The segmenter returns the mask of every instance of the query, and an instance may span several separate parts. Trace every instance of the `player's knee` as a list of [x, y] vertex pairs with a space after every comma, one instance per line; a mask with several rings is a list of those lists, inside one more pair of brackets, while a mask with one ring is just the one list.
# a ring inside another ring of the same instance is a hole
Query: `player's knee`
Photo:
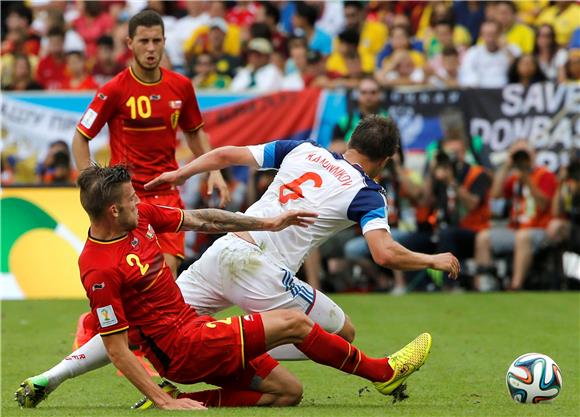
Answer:
[[348, 316], [347, 316], [343, 327], [338, 334], [340, 336], [344, 339], [349, 342], [351, 342], [355, 339], [356, 331], [354, 326], [352, 322]]
[[297, 379], [290, 381], [286, 381], [285, 386], [284, 392], [279, 395], [274, 404], [276, 406], [286, 407], [289, 406], [294, 406], [298, 405], [301, 401], [303, 396], [303, 387], [301, 383]]
[[294, 310], [288, 310], [287, 312], [286, 319], [289, 332], [294, 336], [302, 338], [309, 334], [312, 328], [312, 322], [307, 315], [300, 311]]

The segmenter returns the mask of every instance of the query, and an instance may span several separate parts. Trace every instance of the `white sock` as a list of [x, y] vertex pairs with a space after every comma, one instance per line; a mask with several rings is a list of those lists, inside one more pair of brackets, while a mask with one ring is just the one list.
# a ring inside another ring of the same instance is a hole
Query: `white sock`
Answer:
[[42, 374], [48, 379], [48, 392], [55, 390], [60, 384], [66, 380], [83, 374], [111, 363], [100, 335], [97, 334], [85, 344], [73, 352], [54, 367]]
[[292, 344], [287, 344], [289, 345], [284, 345], [276, 347], [272, 349], [268, 352], [273, 358], [279, 361], [291, 361], [308, 360], [308, 357], [304, 353], [299, 350]]

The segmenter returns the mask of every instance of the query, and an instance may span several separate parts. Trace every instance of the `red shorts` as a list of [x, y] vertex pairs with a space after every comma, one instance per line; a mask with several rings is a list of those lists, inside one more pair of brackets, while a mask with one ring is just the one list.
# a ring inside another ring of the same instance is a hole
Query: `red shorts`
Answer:
[[[162, 253], [165, 253], [184, 259], [184, 254], [185, 232], [180, 232], [178, 233], [169, 233], [157, 234], [158, 241], [160, 245]], [[152, 204], [184, 209], [184, 206], [179, 194], [176, 190], [169, 193], [157, 195], [153, 194], [149, 194], [139, 197], [142, 202]]]
[[208, 316], [201, 316], [187, 323], [177, 331], [175, 339], [171, 345], [172, 349], [169, 369], [165, 372], [163, 376], [178, 383], [189, 384], [204, 382], [223, 387], [232, 386], [239, 389], [250, 388], [255, 377], [265, 379], [278, 364], [266, 351], [264, 330], [260, 314], [231, 317], [219, 320]]

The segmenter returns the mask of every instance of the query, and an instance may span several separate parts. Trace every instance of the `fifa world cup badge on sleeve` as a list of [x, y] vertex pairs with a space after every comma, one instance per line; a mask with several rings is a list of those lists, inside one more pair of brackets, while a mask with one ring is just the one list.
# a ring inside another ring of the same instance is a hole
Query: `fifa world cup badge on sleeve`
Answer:
[[118, 323], [118, 321], [114, 312], [112, 305], [108, 305], [108, 306], [97, 308], [97, 313], [101, 327], [107, 327], [112, 326]]
[[81, 121], [81, 125], [88, 129], [90, 129], [96, 118], [98, 114], [94, 110], [89, 108], [85, 113]]

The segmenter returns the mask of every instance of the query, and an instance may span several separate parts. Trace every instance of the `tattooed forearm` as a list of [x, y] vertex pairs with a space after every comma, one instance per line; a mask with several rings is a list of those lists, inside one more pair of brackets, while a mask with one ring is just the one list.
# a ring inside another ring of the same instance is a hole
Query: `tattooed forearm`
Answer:
[[200, 209], [198, 210], [188, 210], [184, 211], [184, 220], [182, 230], [193, 230], [208, 233], [220, 233], [240, 231], [250, 231], [263, 230], [267, 228], [269, 219], [261, 219], [217, 209]]

